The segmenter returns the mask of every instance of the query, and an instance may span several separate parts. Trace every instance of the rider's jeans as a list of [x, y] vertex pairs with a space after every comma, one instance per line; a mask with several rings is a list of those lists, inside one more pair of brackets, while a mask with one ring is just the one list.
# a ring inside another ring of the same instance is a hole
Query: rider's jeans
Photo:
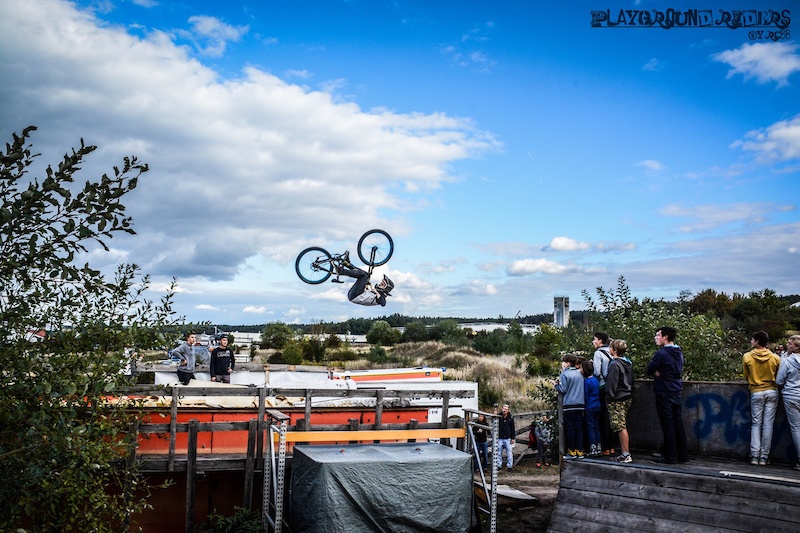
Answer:
[[369, 273], [359, 268], [355, 267], [351, 269], [342, 269], [339, 274], [354, 278], [356, 278], [356, 280], [348, 292], [348, 297], [351, 301], [356, 297], [363, 293], [370, 278]]
[[751, 393], [751, 429], [750, 452], [751, 458], [760, 459], [767, 459], [770, 451], [773, 431], [773, 427], [778, 401], [778, 390], [772, 390], [762, 391]]

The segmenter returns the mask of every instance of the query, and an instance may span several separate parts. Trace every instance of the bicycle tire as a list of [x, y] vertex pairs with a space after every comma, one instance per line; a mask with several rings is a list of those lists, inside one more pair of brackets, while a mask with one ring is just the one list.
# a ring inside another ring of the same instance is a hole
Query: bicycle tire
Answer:
[[[392, 255], [394, 246], [392, 238], [386, 231], [378, 229], [374, 229], [368, 231], [362, 235], [359, 241], [357, 250], [360, 260], [365, 264], [371, 266], [380, 266], [388, 262]], [[374, 261], [371, 261], [371, 252], [374, 246], [375, 250], [375, 256]]]
[[[314, 285], [323, 283], [330, 278], [332, 274], [331, 263], [331, 254], [325, 249], [318, 247], [309, 247], [301, 252], [296, 259], [295, 267], [297, 275], [303, 282]], [[322, 264], [319, 264], [321, 260]]]

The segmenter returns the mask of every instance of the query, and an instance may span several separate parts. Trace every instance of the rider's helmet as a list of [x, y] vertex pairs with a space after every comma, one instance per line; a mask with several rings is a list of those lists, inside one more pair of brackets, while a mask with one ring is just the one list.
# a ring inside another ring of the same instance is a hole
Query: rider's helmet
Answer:
[[391, 279], [384, 275], [382, 280], [376, 288], [379, 292], [386, 296], [391, 296], [389, 294], [394, 287], [394, 284]]

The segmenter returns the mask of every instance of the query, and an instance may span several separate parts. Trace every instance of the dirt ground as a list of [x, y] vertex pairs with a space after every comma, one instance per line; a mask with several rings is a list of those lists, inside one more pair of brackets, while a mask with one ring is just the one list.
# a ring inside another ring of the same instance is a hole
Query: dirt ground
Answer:
[[[498, 482], [499, 487], [505, 485], [536, 498], [533, 504], [523, 507], [499, 507], [497, 517], [497, 531], [523, 531], [531, 533], [543, 533], [547, 530], [558, 492], [559, 472], [557, 465], [537, 468], [533, 459], [526, 457], [516, 465], [511, 473], [503, 470], [499, 473]], [[482, 515], [483, 532], [490, 532], [488, 515]], [[476, 473], [476, 480], [480, 478]]]

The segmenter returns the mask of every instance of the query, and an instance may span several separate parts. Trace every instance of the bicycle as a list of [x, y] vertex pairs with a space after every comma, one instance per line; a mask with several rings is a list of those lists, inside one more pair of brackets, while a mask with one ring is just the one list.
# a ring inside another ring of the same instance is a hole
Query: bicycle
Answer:
[[[326, 281], [334, 275], [337, 277], [332, 282], [345, 283], [339, 279], [339, 272], [349, 264], [349, 251], [339, 254], [332, 254], [323, 248], [319, 247], [309, 247], [301, 252], [296, 259], [295, 267], [298, 277], [304, 282], [310, 284], [320, 284]], [[363, 234], [358, 242], [357, 251], [359, 258], [368, 268], [368, 272], [371, 276], [374, 267], [381, 266], [388, 262], [392, 255], [394, 247], [392, 238], [386, 231], [378, 229], [372, 229]]]

